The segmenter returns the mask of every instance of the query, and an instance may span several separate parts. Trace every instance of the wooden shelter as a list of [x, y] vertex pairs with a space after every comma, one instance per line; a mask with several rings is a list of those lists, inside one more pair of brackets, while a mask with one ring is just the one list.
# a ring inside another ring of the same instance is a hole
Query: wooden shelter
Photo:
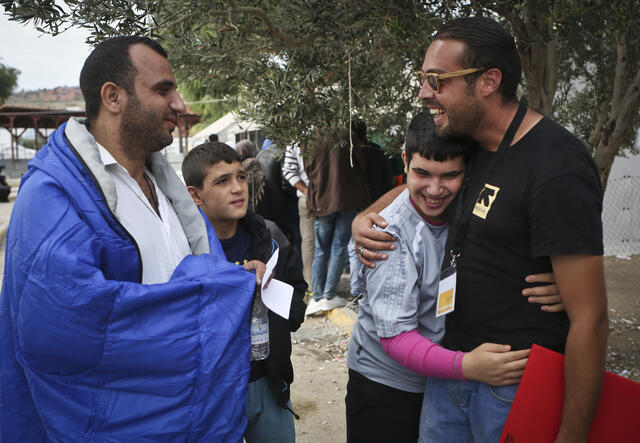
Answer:
[[200, 116], [196, 114], [186, 105], [186, 113], [178, 115], [178, 125], [179, 151], [181, 153], [186, 153], [188, 149], [187, 141], [189, 136], [189, 132], [191, 128], [195, 125], [200, 122]]
[[11, 151], [12, 161], [14, 160], [19, 140], [27, 129], [34, 129], [35, 133], [35, 149], [37, 150], [46, 143], [47, 136], [41, 131], [54, 129], [66, 121], [71, 117], [76, 116], [80, 117], [85, 115], [84, 111], [60, 110], [43, 109], [9, 105], [0, 106], [0, 126], [9, 131], [11, 138]]

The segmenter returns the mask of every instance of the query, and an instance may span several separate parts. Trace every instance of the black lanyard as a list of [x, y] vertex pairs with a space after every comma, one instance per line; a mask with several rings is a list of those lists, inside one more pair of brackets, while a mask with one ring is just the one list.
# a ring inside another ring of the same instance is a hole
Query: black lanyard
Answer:
[[[472, 204], [465, 210], [464, 205], [465, 195], [469, 183], [472, 166], [475, 158], [475, 153], [467, 170], [465, 182], [458, 198], [455, 214], [453, 236], [450, 242], [451, 247], [450, 252], [450, 260], [449, 264], [443, 263], [443, 267], [450, 266], [455, 266], [457, 260], [462, 254], [462, 245], [466, 234], [473, 210]], [[520, 103], [518, 110], [505, 134], [503, 139], [485, 171], [480, 184], [486, 184], [490, 174], [503, 158], [515, 135], [527, 111], [527, 105]], [[476, 149], [483, 149], [479, 147]]]

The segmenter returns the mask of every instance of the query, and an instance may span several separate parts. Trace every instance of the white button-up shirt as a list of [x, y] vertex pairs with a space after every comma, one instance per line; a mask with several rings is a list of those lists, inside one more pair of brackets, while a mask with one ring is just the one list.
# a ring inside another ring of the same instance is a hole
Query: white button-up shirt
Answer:
[[168, 281], [177, 266], [185, 256], [191, 254], [189, 244], [181, 224], [171, 204], [157, 185], [154, 177], [148, 169], [144, 171], [153, 183], [158, 200], [159, 217], [138, 184], [104, 147], [98, 144], [101, 159], [107, 171], [114, 181], [117, 195], [116, 217], [137, 243], [142, 259], [142, 283], [147, 284], [163, 283]]

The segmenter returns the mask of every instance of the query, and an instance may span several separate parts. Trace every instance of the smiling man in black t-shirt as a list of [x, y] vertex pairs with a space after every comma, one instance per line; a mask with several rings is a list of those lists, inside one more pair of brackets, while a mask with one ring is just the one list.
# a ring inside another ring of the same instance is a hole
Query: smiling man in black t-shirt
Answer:
[[[466, 18], [447, 23], [438, 33], [427, 51], [422, 69], [418, 74], [421, 84], [420, 97], [434, 116], [438, 135], [471, 138], [480, 145], [473, 165], [459, 216], [450, 230], [447, 249], [457, 255], [457, 289], [455, 310], [447, 316], [444, 344], [450, 349], [466, 351], [486, 341], [510, 344], [515, 349], [527, 348], [536, 343], [565, 353], [565, 396], [562, 420], [556, 441], [585, 441], [597, 405], [602, 380], [608, 326], [604, 277], [601, 215], [602, 191], [596, 167], [588, 152], [576, 137], [546, 117], [518, 103], [515, 93], [521, 76], [520, 61], [514, 39], [499, 24], [489, 18]], [[517, 386], [505, 390], [473, 382], [430, 379], [425, 390], [420, 441], [498, 441]], [[543, 313], [520, 296], [525, 275], [553, 270], [567, 313]], [[365, 261], [382, 259], [382, 255], [371, 250], [390, 249], [380, 242], [390, 240], [370, 229], [372, 223], [385, 225], [378, 215], [370, 213], [359, 216], [353, 223], [354, 237]]]

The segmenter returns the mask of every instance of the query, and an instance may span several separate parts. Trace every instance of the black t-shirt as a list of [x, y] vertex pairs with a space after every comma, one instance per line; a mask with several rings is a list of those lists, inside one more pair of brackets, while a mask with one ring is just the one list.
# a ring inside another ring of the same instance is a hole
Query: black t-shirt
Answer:
[[[228, 261], [241, 265], [245, 264], [252, 259], [252, 240], [249, 233], [240, 221], [236, 229], [236, 233], [230, 239], [220, 239], [221, 244]], [[251, 367], [249, 381], [251, 382], [259, 379], [265, 375], [264, 361], [251, 361]]]
[[450, 349], [468, 351], [485, 342], [509, 344], [515, 349], [529, 348], [534, 343], [563, 352], [569, 324], [566, 313], [548, 313], [541, 310], [539, 304], [530, 304], [521, 292], [527, 285], [524, 280], [526, 275], [552, 271], [549, 255], [590, 254], [599, 255], [603, 254], [601, 213], [602, 207], [602, 191], [596, 166], [588, 152], [575, 136], [545, 117], [519, 141], [508, 149], [500, 163], [495, 166], [484, 184], [482, 179], [494, 153], [479, 148], [471, 171], [469, 188], [464, 197], [465, 212], [473, 211], [463, 243], [463, 253], [458, 262], [457, 289], [454, 312], [447, 315], [444, 345]]

